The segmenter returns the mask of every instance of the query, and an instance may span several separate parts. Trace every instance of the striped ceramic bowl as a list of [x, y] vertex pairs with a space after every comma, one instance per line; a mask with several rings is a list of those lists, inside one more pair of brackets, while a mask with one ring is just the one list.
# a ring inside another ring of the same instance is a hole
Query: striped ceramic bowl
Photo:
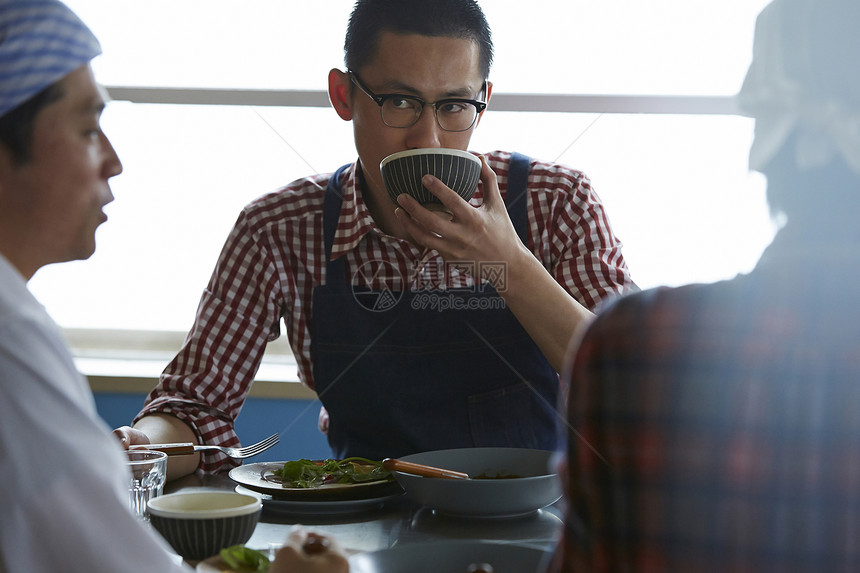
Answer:
[[432, 174], [467, 201], [471, 198], [475, 191], [480, 178], [481, 160], [473, 154], [462, 150], [443, 148], [424, 148], [404, 151], [387, 156], [380, 163], [382, 178], [391, 199], [396, 202], [396, 197], [402, 193], [406, 193], [425, 205], [432, 204], [440, 204], [439, 200], [422, 185], [421, 180], [425, 174]]
[[190, 561], [202, 560], [217, 554], [224, 548], [247, 542], [253, 533], [262, 511], [262, 503], [258, 497], [227, 491], [189, 491], [164, 495], [150, 500], [148, 506], [151, 524], [181, 557]]

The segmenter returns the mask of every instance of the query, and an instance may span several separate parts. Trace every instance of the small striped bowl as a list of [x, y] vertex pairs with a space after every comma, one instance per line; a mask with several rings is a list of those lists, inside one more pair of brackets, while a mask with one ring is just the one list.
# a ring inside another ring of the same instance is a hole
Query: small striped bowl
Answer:
[[403, 151], [388, 156], [380, 162], [382, 178], [391, 199], [396, 202], [397, 196], [402, 193], [408, 194], [424, 205], [442, 203], [422, 185], [421, 180], [425, 174], [432, 174], [467, 201], [472, 198], [480, 178], [481, 160], [473, 154], [462, 150], [442, 148], [426, 148]]
[[179, 555], [189, 561], [202, 560], [217, 554], [224, 548], [247, 542], [253, 533], [262, 511], [262, 501], [255, 496], [226, 491], [189, 491], [169, 494], [154, 498], [148, 502], [150, 522]]

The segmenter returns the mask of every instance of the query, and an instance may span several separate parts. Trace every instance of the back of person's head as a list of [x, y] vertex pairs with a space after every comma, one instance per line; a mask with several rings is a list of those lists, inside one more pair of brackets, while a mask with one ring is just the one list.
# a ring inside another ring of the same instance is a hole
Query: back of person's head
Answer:
[[72, 71], [85, 64], [101, 53], [99, 42], [85, 24], [64, 4], [56, 0], [0, 0], [0, 145], [5, 146], [15, 160], [23, 163], [28, 161], [32, 124], [40, 109], [61, 97], [62, 93], [56, 84]]
[[488, 78], [493, 56], [493, 47], [490, 28], [482, 10], [475, 0], [357, 0], [349, 21], [344, 45], [345, 63], [348, 69], [358, 71], [374, 58], [378, 45], [378, 38], [382, 32], [465, 39], [475, 42], [480, 48], [480, 69], [483, 79]]
[[824, 217], [860, 211], [860, 176], [860, 66], [855, 62], [860, 50], [860, 3], [856, 0], [775, 0], [759, 14], [756, 26], [753, 60], [739, 96], [741, 108], [756, 120], [755, 138], [750, 154], [750, 167], [767, 175], [768, 199], [773, 212], [786, 214], [790, 222], [795, 217]]

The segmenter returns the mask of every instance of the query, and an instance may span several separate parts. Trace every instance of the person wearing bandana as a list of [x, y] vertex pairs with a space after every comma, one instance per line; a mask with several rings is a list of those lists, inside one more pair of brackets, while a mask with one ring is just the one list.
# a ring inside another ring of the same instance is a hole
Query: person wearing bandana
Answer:
[[738, 99], [744, 112], [755, 119], [755, 135], [750, 154], [750, 167], [766, 175], [768, 205], [782, 227], [751, 273], [718, 283], [654, 289], [634, 294], [608, 305], [585, 332], [564, 378], [570, 381], [567, 496], [570, 508], [553, 572], [683, 572], [832, 573], [860, 570], [860, 308], [856, 301], [860, 272], [860, 79], [858, 72], [860, 5], [855, 0], [775, 0], [758, 16], [752, 62]]
[[[548, 449], [556, 448], [560, 386], [557, 372], [574, 330], [589, 320], [602, 299], [636, 289], [602, 204], [583, 172], [510, 151], [483, 153], [481, 183], [469, 203], [433, 178], [423, 183], [452, 214], [444, 219], [404, 195], [392, 202], [383, 184], [379, 164], [385, 156], [408, 149], [445, 147], [466, 150], [487, 105], [492, 106], [492, 40], [485, 16], [475, 0], [359, 0], [353, 9], [345, 38], [345, 68], [329, 71], [328, 89], [334, 112], [353, 124], [358, 160], [332, 172], [303, 178], [246, 206], [237, 219], [200, 301], [195, 322], [178, 356], [169, 364], [131, 427], [116, 429], [123, 445], [179, 441], [238, 446], [234, 423], [252, 384], [267, 343], [280, 335], [283, 321], [302, 383], [315, 391], [321, 403], [320, 427], [327, 435], [333, 457], [361, 456], [376, 459], [445, 448], [500, 446]], [[193, 471], [223, 472], [238, 463], [217, 452], [170, 461], [171, 478]], [[271, 424], [280, 429], [289, 422], [277, 419]]]
[[[123, 170], [119, 159], [99, 124], [107, 96], [95, 81], [90, 61], [102, 51], [96, 38], [74, 13], [57, 0], [0, 0], [0, 391], [0, 436], [0, 572], [129, 573], [142, 572], [192, 572], [153, 529], [136, 518], [129, 508], [128, 473], [125, 454], [98, 413], [88, 383], [77, 370], [59, 327], [28, 289], [28, 281], [41, 268], [49, 264], [89, 258], [95, 250], [95, 231], [107, 218], [102, 209], [114, 199], [108, 181]], [[336, 544], [321, 554], [307, 556], [302, 547], [311, 532], [293, 531], [270, 572], [346, 571], [348, 563]]]

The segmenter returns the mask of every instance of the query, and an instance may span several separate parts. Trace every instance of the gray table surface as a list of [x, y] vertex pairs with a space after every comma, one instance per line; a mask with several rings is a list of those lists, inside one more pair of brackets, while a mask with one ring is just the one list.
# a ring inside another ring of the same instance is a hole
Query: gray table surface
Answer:
[[[552, 549], [561, 532], [563, 510], [562, 501], [528, 515], [509, 518], [470, 519], [439, 515], [429, 508], [415, 505], [402, 496], [390, 498], [387, 502], [345, 515], [335, 514], [315, 514], [304, 511], [294, 513], [292, 509], [264, 496], [262, 516], [247, 546], [264, 551], [281, 544], [293, 526], [301, 525], [310, 530], [333, 535], [349, 553], [375, 551], [405, 544], [457, 539], [488, 541], [520, 545], [547, 551]], [[165, 493], [197, 488], [236, 489], [237, 485], [226, 474], [214, 476], [191, 475], [166, 484]]]

